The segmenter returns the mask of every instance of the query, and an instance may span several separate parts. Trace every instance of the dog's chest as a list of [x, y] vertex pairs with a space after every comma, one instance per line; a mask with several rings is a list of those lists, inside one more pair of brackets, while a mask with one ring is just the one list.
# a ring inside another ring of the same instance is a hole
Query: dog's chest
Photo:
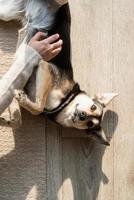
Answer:
[[61, 89], [55, 89], [55, 88], [51, 90], [49, 94], [47, 99], [45, 108], [49, 110], [51, 110], [55, 108], [61, 103], [61, 98], [62, 100], [65, 96], [62, 91]]

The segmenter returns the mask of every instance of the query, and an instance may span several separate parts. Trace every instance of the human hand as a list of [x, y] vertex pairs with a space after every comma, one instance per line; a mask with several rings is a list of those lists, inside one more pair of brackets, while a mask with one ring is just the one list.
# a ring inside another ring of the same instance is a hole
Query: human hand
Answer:
[[59, 38], [59, 34], [57, 34], [50, 36], [46, 38], [44, 37], [46, 37], [45, 33], [41, 32], [37, 32], [35, 36], [33, 36], [29, 43], [29, 47], [30, 46], [36, 50], [42, 57], [45, 61], [49, 61], [57, 55], [59, 54], [62, 48], [63, 41], [60, 39]]

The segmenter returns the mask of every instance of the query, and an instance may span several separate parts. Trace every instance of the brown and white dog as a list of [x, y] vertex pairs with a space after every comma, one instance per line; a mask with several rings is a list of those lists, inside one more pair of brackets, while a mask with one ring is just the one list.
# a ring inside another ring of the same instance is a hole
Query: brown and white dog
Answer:
[[[81, 90], [79, 84], [74, 81], [73, 77], [73, 73], [70, 56], [70, 15], [69, 6], [67, 0], [6, 0], [0, 0], [0, 19], [7, 21], [14, 19], [18, 19], [23, 20], [23, 24], [26, 26], [22, 30], [24, 33], [24, 39], [27, 43], [36, 32], [41, 31], [47, 32], [48, 35], [51, 35], [55, 33], [59, 33], [63, 41], [63, 48], [60, 54], [53, 59], [48, 63], [44, 61], [40, 62], [38, 67], [36, 67], [33, 73], [23, 91], [19, 90], [15, 90], [15, 97], [18, 101], [21, 106], [33, 114], [36, 115], [43, 113], [51, 119], [56, 122], [66, 127], [73, 127], [79, 129], [86, 129], [90, 137], [96, 140], [105, 145], [109, 145], [108, 141], [104, 138], [102, 134], [101, 123], [103, 114], [103, 110], [117, 94], [111, 93], [104, 94], [100, 95], [95, 95], [95, 97], [89, 97], [86, 92]], [[1, 123], [3, 125], [13, 126], [16, 119], [7, 122], [4, 118]], [[19, 119], [22, 116], [17, 116]]]

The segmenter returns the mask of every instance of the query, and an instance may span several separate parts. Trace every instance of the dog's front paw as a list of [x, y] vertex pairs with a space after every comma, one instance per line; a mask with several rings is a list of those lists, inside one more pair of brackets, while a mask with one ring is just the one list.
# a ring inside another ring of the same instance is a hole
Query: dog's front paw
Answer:
[[0, 126], [6, 126], [8, 123], [8, 119], [7, 121], [4, 117], [0, 117]]
[[26, 100], [27, 96], [24, 92], [25, 91], [19, 90], [14, 90], [14, 96], [18, 101], [20, 104], [24, 104]]

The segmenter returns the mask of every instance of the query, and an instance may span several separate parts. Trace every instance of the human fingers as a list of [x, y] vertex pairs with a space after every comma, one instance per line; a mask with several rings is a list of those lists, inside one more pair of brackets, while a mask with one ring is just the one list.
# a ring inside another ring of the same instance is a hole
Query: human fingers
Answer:
[[58, 48], [62, 46], [63, 42], [61, 39], [60, 40], [52, 44], [51, 44], [50, 48], [53, 50]]
[[45, 61], [49, 61], [59, 54], [61, 51], [62, 47], [58, 48], [50, 52], [45, 52], [43, 55], [42, 53], [42, 57]]
[[55, 34], [51, 36], [50, 36], [44, 40], [45, 42], [46, 44], [46, 42], [50, 44], [54, 42], [59, 39], [59, 34]]
[[62, 48], [63, 47], [60, 47], [52, 51], [51, 55], [52, 57], [53, 58], [59, 54], [61, 52]]
[[42, 32], [37, 32], [32, 38], [33, 41], [39, 41], [43, 40], [46, 36], [46, 34]]

